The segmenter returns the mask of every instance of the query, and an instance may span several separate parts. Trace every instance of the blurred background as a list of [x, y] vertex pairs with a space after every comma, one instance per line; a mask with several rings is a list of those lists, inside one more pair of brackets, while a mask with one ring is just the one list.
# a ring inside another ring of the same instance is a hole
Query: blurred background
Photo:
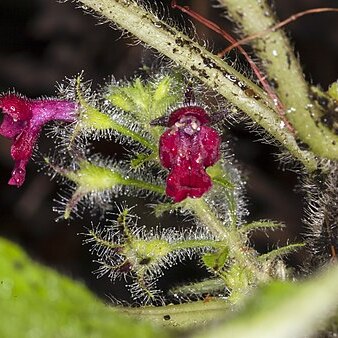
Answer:
[[[59, 3], [55, 0], [0, 0], [0, 93], [11, 88], [32, 98], [43, 95], [54, 96], [56, 83], [73, 76], [84, 70], [86, 79], [93, 79], [94, 87], [103, 83], [112, 75], [117, 79], [128, 78], [145, 62], [150, 65], [155, 58], [153, 53], [127, 38], [121, 38], [121, 33], [110, 28], [108, 24], [100, 24], [91, 15], [86, 15], [72, 3]], [[51, 210], [59, 190], [56, 182], [50, 182], [46, 175], [38, 171], [39, 165], [29, 162], [26, 183], [19, 189], [7, 185], [13, 165], [9, 152], [10, 141], [0, 137], [0, 235], [12, 239], [24, 247], [35, 259], [87, 284], [93, 291], [108, 300], [107, 295], [128, 299], [125, 290], [112, 285], [106, 277], [99, 280], [91, 273], [96, 268], [86, 246], [82, 244], [83, 237], [77, 234], [84, 232], [84, 226], [90, 226], [90, 219], [54, 222], [57, 215]], [[301, 240], [303, 229], [301, 224], [303, 203], [301, 194], [294, 192], [298, 181], [296, 173], [282, 170], [274, 155], [276, 148], [258, 143], [254, 136], [238, 125], [230, 131], [235, 154], [247, 179], [249, 220], [270, 219], [283, 222], [288, 226], [283, 233], [279, 231], [266, 235], [255, 235], [252, 239], [256, 248], [262, 252], [277, 243], [282, 244]], [[311, 83], [318, 84], [324, 89], [338, 77], [338, 53], [337, 12], [305, 16], [287, 27], [301, 61], [305, 75]], [[283, 19], [296, 12], [315, 7], [337, 7], [337, 0], [277, 0], [274, 5], [279, 17]], [[220, 11], [211, 6], [217, 2], [192, 0], [180, 2], [190, 5], [193, 9], [231, 31], [231, 24], [218, 15]], [[201, 24], [197, 24], [197, 31], [200, 37], [209, 41], [214, 51], [219, 51], [228, 44]], [[188, 265], [170, 271], [170, 278], [178, 281], [187, 275], [193, 280], [200, 272]], [[301, 264], [303, 252], [290, 258], [290, 264], [296, 268]], [[53, 147], [51, 139], [39, 145], [42, 152], [47, 152], [49, 147]], [[170, 11], [177, 22], [185, 22], [180, 13]], [[170, 0], [156, 1], [169, 8]], [[106, 152], [112, 152], [113, 147], [107, 144], [110, 148]]]

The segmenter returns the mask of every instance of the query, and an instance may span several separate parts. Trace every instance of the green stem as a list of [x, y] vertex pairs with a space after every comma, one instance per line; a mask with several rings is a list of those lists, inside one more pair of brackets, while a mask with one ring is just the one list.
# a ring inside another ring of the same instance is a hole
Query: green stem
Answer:
[[307, 169], [311, 171], [315, 170], [317, 166], [316, 160], [309, 152], [303, 151], [299, 148], [292, 134], [281, 125], [282, 120], [269, 105], [270, 105], [264, 91], [230, 66], [198, 44], [148, 11], [133, 1], [127, 0], [78, 0], [83, 4], [94, 10], [115, 23], [121, 28], [127, 30], [148, 45], [154, 48], [177, 63], [218, 93], [242, 110], [289, 150], [291, 154], [304, 164]]
[[143, 137], [139, 134], [122, 125], [111, 119], [109, 128], [118, 132], [119, 134], [124, 135], [139, 143], [145, 147], [152, 150], [153, 152], [157, 153], [157, 146]]
[[96, 231], [90, 230], [89, 229], [89, 234], [95, 242], [96, 243], [108, 248], [113, 249], [120, 248], [121, 246], [121, 244], [116, 244], [110, 241], [105, 240], [103, 239], [94, 232]]
[[260, 270], [257, 260], [254, 256], [254, 250], [248, 248], [246, 241], [246, 237], [241, 234], [237, 229], [230, 228], [223, 224], [202, 197], [198, 199], [188, 199], [186, 202], [186, 207], [193, 211], [195, 215], [209, 230], [213, 232], [215, 236], [225, 244], [229, 249], [230, 256], [241, 266], [246, 268], [253, 273], [254, 278], [258, 281], [265, 281], [268, 277], [264, 272]]
[[268, 260], [272, 260], [278, 257], [284, 256], [293, 252], [305, 246], [305, 244], [301, 243], [296, 243], [294, 244], [290, 244], [286, 246], [278, 248], [260, 256], [259, 257], [259, 261], [264, 262], [262, 261]]
[[237, 214], [238, 212], [237, 207], [236, 200], [234, 196], [234, 189], [225, 191], [225, 195], [227, 196], [228, 206], [229, 212], [228, 210], [230, 221], [229, 227], [230, 226], [232, 230], [235, 230], [237, 226]]
[[133, 238], [132, 234], [127, 224], [126, 220], [127, 214], [128, 216], [129, 209], [126, 208], [120, 213], [117, 219], [117, 222], [122, 226], [124, 235], [126, 236], [126, 240], [129, 244]]
[[[269, 79], [274, 81], [277, 85], [276, 91], [286, 108], [286, 116], [295, 129], [298, 137], [304, 142], [309, 145], [311, 149], [315, 154], [332, 159], [338, 159], [338, 136], [333, 134], [330, 130], [321, 123], [319, 113], [309, 98], [309, 86], [305, 80], [301, 67], [297, 58], [294, 53], [289, 41], [283, 31], [279, 29], [254, 40], [251, 43], [255, 51], [255, 54], [259, 56], [268, 75]], [[240, 27], [245, 36], [249, 36], [268, 29], [276, 24], [276, 19], [271, 9], [266, 1], [238, 0], [218, 0], [220, 4], [224, 6], [232, 18]]]
[[247, 234], [255, 230], [266, 230], [270, 229], [273, 230], [280, 229], [285, 227], [284, 224], [275, 222], [273, 221], [262, 220], [260, 221], [256, 221], [244, 225], [238, 230], [244, 234], [246, 233]]
[[206, 248], [204, 247], [218, 248], [225, 247], [226, 245], [223, 241], [207, 240], [186, 240], [182, 241], [170, 244], [170, 247], [171, 251], [178, 250], [193, 248]]
[[217, 291], [223, 293], [226, 289], [226, 285], [225, 287], [224, 279], [220, 278], [214, 278], [212, 279], [206, 279], [202, 281], [196, 282], [191, 283], [186, 285], [179, 285], [175, 287], [170, 289], [169, 292], [172, 295], [178, 294], [181, 295], [193, 295], [212, 294], [216, 294]]
[[123, 178], [123, 184], [128, 186], [132, 186], [138, 188], [143, 189], [163, 195], [165, 194], [165, 190], [164, 187], [160, 186], [147, 182], [135, 179], [128, 178]]
[[159, 307], [149, 306], [132, 308], [130, 307], [123, 307], [117, 308], [122, 312], [135, 318], [141, 320], [150, 320], [152, 323], [166, 326], [175, 327], [179, 329], [192, 327], [196, 327], [196, 324], [203, 325], [210, 321], [220, 319], [224, 317], [225, 313], [229, 306], [227, 302], [223, 300], [214, 298], [207, 302], [199, 301], [175, 305], [172, 304]]
[[228, 229], [209, 207], [203, 198], [193, 199], [188, 198], [185, 202], [185, 206], [189, 209], [193, 211], [196, 217], [201, 220], [203, 224], [207, 225], [208, 229], [218, 238], [221, 240], [227, 240], [229, 233]]

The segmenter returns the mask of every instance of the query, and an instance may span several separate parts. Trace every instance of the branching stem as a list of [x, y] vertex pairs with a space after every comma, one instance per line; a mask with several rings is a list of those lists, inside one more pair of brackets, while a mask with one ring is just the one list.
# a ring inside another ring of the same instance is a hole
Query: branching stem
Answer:
[[288, 131], [283, 122], [274, 110], [264, 91], [240, 73], [201, 46], [142, 7], [135, 2], [130, 0], [79, 0], [79, 2], [113, 22], [121, 28], [126, 30], [148, 45], [154, 48], [164, 55], [168, 57], [187, 70], [201, 81], [224, 97], [248, 115], [284, 146], [288, 149], [293, 156], [303, 163], [309, 171], [315, 170], [317, 166], [316, 158], [310, 153], [300, 149], [293, 135]]
[[[277, 85], [276, 90], [282, 102], [286, 108], [286, 116], [296, 131], [297, 136], [305, 143], [309, 145], [312, 151], [317, 155], [331, 159], [338, 159], [338, 136], [321, 123], [320, 118], [320, 113], [309, 98], [309, 87], [305, 79], [299, 62], [295, 55], [288, 39], [283, 31], [275, 29], [262, 39], [256, 39], [251, 42], [256, 55], [260, 57], [269, 79], [274, 81]], [[249, 37], [258, 35], [262, 32], [270, 30], [271, 28], [278, 28], [282, 23], [276, 25], [276, 19], [271, 9], [265, 0], [260, 1], [244, 0], [218, 0], [221, 5], [225, 7], [232, 18], [239, 26], [244, 35]]]
[[199, 199], [188, 199], [186, 202], [186, 206], [193, 211], [195, 215], [209, 230], [213, 232], [215, 236], [225, 244], [229, 249], [230, 256], [234, 258], [236, 262], [253, 273], [257, 281], [263, 281], [268, 278], [266, 274], [260, 270], [256, 260], [255, 259], [252, 254], [254, 250], [249, 250], [246, 243], [246, 237], [241, 234], [238, 230], [227, 226], [220, 220], [204, 200], [203, 197]]

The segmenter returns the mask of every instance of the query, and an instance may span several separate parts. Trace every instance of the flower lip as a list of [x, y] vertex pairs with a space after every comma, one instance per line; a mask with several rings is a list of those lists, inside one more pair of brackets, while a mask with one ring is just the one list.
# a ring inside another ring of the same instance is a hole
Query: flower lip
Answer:
[[211, 189], [212, 183], [210, 176], [206, 173], [205, 169], [216, 163], [220, 157], [220, 150], [221, 138], [217, 131], [206, 124], [210, 123], [210, 118], [203, 108], [195, 106], [186, 106], [173, 111], [169, 117], [168, 128], [161, 136], [159, 147], [159, 156], [162, 165], [170, 171], [166, 181], [166, 195], [172, 198], [175, 203], [180, 202], [188, 197], [193, 198], [199, 198]]
[[16, 122], [20, 120], [27, 120], [31, 118], [32, 116], [32, 112], [29, 105], [29, 100], [15, 94], [8, 94], [1, 97], [0, 98], [0, 107], [2, 110], [2, 112], [8, 115], [12, 118], [14, 122]]
[[185, 106], [187, 107], [183, 107], [179, 108], [171, 113], [169, 119], [167, 127], [171, 127], [183, 117], [188, 116], [192, 116], [196, 118], [200, 123], [201, 125], [205, 125], [209, 123], [210, 122], [210, 118], [206, 111], [202, 108], [197, 106]]

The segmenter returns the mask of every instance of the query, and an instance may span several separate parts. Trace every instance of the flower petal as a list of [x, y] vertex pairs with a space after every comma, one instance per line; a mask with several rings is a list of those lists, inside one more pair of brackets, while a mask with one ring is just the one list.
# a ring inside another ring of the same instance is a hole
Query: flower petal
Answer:
[[0, 97], [0, 108], [2, 108], [4, 113], [11, 117], [12, 118], [14, 122], [21, 121], [29, 120], [32, 116], [32, 114], [30, 100], [28, 99], [15, 94], [7, 94]]
[[169, 129], [161, 135], [160, 140], [159, 146], [160, 152], [160, 159], [161, 163], [164, 167], [169, 169], [173, 167], [175, 165], [178, 152], [179, 145], [178, 134], [177, 132], [174, 132], [170, 129]]
[[181, 201], [188, 197], [195, 198], [199, 198], [211, 188], [212, 184], [211, 180], [208, 174], [201, 167], [197, 165], [188, 170], [189, 166], [188, 165], [184, 168], [177, 166], [172, 170], [167, 179], [166, 194], [173, 199], [176, 203]]
[[15, 161], [15, 165], [11, 175], [11, 177], [8, 183], [10, 185], [14, 185], [18, 187], [19, 187], [24, 183], [26, 172], [26, 166], [28, 162], [29, 159], [25, 160], [23, 160]]
[[203, 160], [202, 162], [205, 168], [213, 165], [219, 160], [220, 156], [220, 151], [221, 139], [219, 135], [216, 130], [207, 126], [201, 126], [201, 128], [198, 136], [199, 140], [201, 156]]
[[26, 123], [25, 121], [20, 121], [14, 122], [13, 118], [10, 116], [6, 114], [4, 114], [2, 123], [0, 126], [0, 135], [1, 135], [7, 138], [13, 138], [19, 134], [22, 130]]
[[203, 108], [196, 106], [186, 106], [188, 107], [184, 107], [177, 109], [171, 113], [168, 123], [168, 127], [172, 126], [183, 117], [186, 116], [192, 116], [199, 120], [199, 122], [203, 125], [204, 125], [210, 122], [210, 118], [209, 116]]
[[167, 179], [166, 194], [178, 203], [188, 197], [196, 198], [200, 197], [211, 188], [212, 184], [211, 179], [204, 169], [216, 163], [220, 157], [220, 150], [221, 138], [215, 129], [204, 125], [209, 122], [209, 117], [204, 109], [199, 107], [184, 107], [176, 110], [170, 115], [168, 125], [170, 128], [162, 134], [159, 145], [160, 153], [160, 160], [162, 165], [171, 171]]
[[31, 104], [33, 115], [31, 121], [31, 125], [36, 127], [41, 126], [53, 120], [60, 120], [66, 122], [71, 122], [75, 121], [76, 115], [77, 106], [75, 102], [63, 100], [49, 99], [42, 100], [32, 100]]
[[72, 122], [76, 120], [77, 103], [71, 101], [52, 99], [41, 99], [33, 100], [14, 94], [6, 94], [0, 97], [0, 108], [2, 108], [4, 115], [3, 120], [0, 126], [0, 135], [13, 139], [13, 143], [11, 149], [11, 157], [15, 160], [15, 164], [9, 184], [19, 186], [23, 184], [25, 178], [26, 166], [32, 154], [36, 142], [43, 126], [50, 121], [55, 120], [59, 120], [67, 122]]
[[15, 138], [11, 148], [11, 157], [15, 160], [23, 160], [27, 159], [27, 160], [31, 157], [34, 146], [39, 135], [40, 130], [35, 130], [37, 129], [30, 128], [30, 124], [23, 129], [23, 131]]

